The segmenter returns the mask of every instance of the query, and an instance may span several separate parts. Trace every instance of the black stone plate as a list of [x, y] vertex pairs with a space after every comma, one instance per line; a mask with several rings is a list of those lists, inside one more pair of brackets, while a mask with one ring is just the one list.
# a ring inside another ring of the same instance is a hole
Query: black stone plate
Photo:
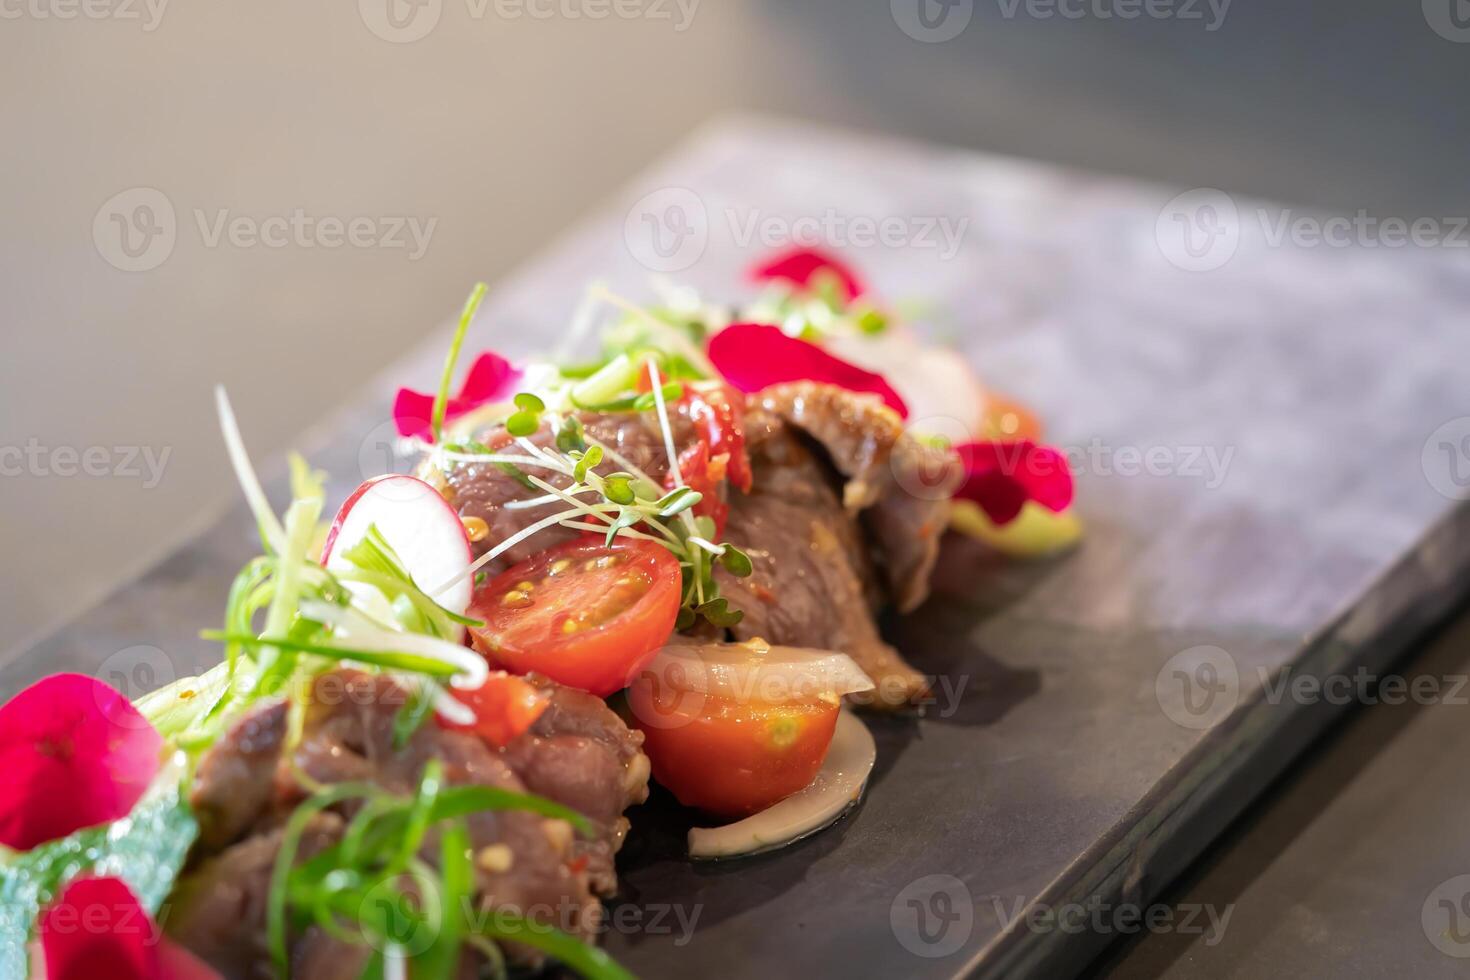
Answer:
[[[1470, 469], [1470, 337], [1462, 323], [1470, 286], [1463, 263], [1407, 250], [1314, 247], [1273, 240], [1283, 209], [1259, 202], [1164, 190], [1022, 163], [773, 123], [742, 121], [707, 130], [608, 210], [497, 291], [470, 342], [517, 353], [545, 344], [569, 317], [583, 283], [596, 276], [645, 301], [651, 265], [725, 300], [742, 296], [741, 270], [783, 233], [827, 230], [885, 298], [930, 300], [926, 329], [958, 341], [987, 382], [1036, 406], [1050, 421], [1049, 439], [1076, 452], [1085, 543], [1070, 555], [1037, 564], [1004, 563], [972, 543], [953, 542], [944, 555], [936, 598], [888, 632], [942, 692], [925, 717], [870, 718], [881, 756], [864, 802], [828, 831], [775, 854], [706, 866], [681, 857], [687, 816], [663, 797], [633, 813], [635, 829], [623, 856], [623, 898], [611, 906], [607, 948], [643, 976], [1055, 976], [1078, 970], [1109, 936], [1078, 924], [1072, 906], [1114, 908], [1152, 898], [1336, 710], [1270, 694], [1282, 676], [1380, 666], [1462, 595], [1470, 532], [1460, 501]], [[236, 507], [211, 531], [2, 669], [0, 691], [60, 668], [94, 670], [132, 692], [205, 667], [215, 655], [195, 634], [218, 620], [230, 578], [256, 545], [244, 508]], [[387, 465], [393, 385], [433, 386], [446, 335], [437, 331], [421, 351], [303, 443], [338, 497]]]

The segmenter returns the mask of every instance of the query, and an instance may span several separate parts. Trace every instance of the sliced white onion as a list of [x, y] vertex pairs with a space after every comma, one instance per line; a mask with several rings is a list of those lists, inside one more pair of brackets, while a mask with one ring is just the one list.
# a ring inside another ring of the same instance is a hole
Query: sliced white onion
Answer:
[[690, 829], [688, 836], [690, 856], [699, 859], [718, 859], [758, 853], [779, 848], [818, 831], [834, 822], [859, 800], [876, 759], [876, 744], [866, 726], [849, 711], [843, 710], [838, 719], [833, 739], [823, 766], [811, 784], [799, 792], [752, 816], [720, 827]]
[[672, 688], [743, 702], [760, 701], [771, 703], [819, 698], [836, 698], [873, 689], [874, 683], [847, 655], [832, 651], [770, 645], [754, 640], [736, 644], [673, 644], [663, 647], [639, 674]]

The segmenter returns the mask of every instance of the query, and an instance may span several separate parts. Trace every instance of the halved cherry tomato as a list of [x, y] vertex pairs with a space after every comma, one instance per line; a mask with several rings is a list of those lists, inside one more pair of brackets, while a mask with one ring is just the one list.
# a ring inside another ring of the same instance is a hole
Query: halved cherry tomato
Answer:
[[649, 540], [621, 538], [608, 547], [599, 539], [587, 538], [550, 549], [506, 571], [477, 590], [468, 613], [486, 624], [470, 629], [474, 647], [492, 661], [517, 674], [535, 670], [560, 683], [604, 697], [623, 688], [672, 633], [680, 603], [682, 583], [680, 564], [667, 549]]
[[494, 747], [503, 747], [528, 730], [548, 707], [549, 695], [519, 677], [503, 672], [492, 672], [481, 687], [471, 690], [455, 690], [452, 695], [475, 713], [475, 723], [468, 725], [455, 724], [436, 715], [439, 725], [446, 729], [475, 733]]
[[682, 803], [721, 817], [740, 817], [759, 812], [809, 785], [820, 769], [832, 740], [840, 708], [839, 700], [814, 698], [776, 703], [758, 700], [738, 700], [687, 691], [646, 675], [635, 681], [626, 694], [633, 723], [645, 733], [644, 749], [649, 757], [654, 778]]

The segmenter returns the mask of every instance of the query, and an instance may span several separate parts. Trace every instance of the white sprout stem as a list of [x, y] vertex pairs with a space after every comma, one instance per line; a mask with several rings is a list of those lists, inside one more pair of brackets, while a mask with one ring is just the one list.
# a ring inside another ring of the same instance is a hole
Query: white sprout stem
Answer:
[[[566, 520], [561, 525], [571, 529], [605, 533], [608, 527], [607, 523], [599, 525], [584, 521]], [[660, 538], [634, 529], [625, 527], [618, 530], [618, 536], [623, 536], [650, 541], [661, 545], [665, 542]]]
[[685, 482], [679, 468], [674, 440], [663, 394], [661, 377], [655, 362], [650, 359], [647, 364], [655, 402], [669, 463], [670, 471], [676, 486], [685, 486]]
[[[585, 486], [580, 488], [568, 490], [565, 494], [553, 491], [543, 496], [519, 500], [512, 500], [502, 505], [503, 510], [516, 510], [531, 509], [564, 500], [571, 500], [573, 495], [583, 493], [598, 492], [595, 487]], [[538, 485], [542, 482], [527, 474], [528, 480]]]
[[446, 450], [439, 453], [440, 458], [449, 461], [471, 463], [505, 463], [516, 465], [547, 467], [547, 463], [534, 457], [499, 453], [484, 454], [466, 453]]
[[724, 554], [726, 550], [723, 546], [713, 543], [702, 537], [692, 535], [687, 538], [690, 543], [694, 544], [715, 556], [720, 556]]
[[[580, 491], [561, 491], [550, 484], [533, 476], [527, 475], [527, 479], [540, 488], [546, 490], [557, 498], [565, 501], [588, 515], [604, 519], [616, 513], [620, 505], [613, 504], [601, 505], [590, 505], [575, 499], [569, 494], [589, 490], [602, 492], [593, 487], [587, 487]], [[670, 542], [676, 545], [680, 544], [678, 537], [657, 521], [647, 521], [654, 527]], [[635, 505], [629, 505], [646, 517], [651, 516], [646, 509]], [[600, 530], [605, 531], [611, 522], [607, 522]], [[619, 534], [631, 529], [624, 528], [619, 530]], [[684, 550], [680, 546], [679, 553]]]
[[223, 385], [215, 387], [216, 402], [221, 429], [231, 463], [249, 505], [269, 545], [279, 555], [284, 547], [285, 532], [277, 516], [271, 508], [244, 446], [235, 415]]

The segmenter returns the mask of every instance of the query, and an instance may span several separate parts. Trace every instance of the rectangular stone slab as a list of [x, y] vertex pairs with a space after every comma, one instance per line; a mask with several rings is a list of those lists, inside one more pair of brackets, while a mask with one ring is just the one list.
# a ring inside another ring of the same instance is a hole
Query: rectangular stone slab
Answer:
[[[959, 345], [988, 384], [1033, 405], [1049, 424], [1048, 440], [1073, 451], [1085, 542], [1070, 555], [1038, 563], [1005, 562], [970, 541], [948, 543], [930, 604], [885, 628], [940, 692], [926, 716], [870, 718], [881, 756], [865, 800], [836, 827], [780, 852], [728, 863], [691, 865], [682, 855], [689, 816], [661, 795], [631, 814], [635, 827], [622, 857], [623, 896], [611, 906], [606, 946], [640, 976], [1054, 976], [1077, 970], [1129, 921], [1118, 906], [1148, 901], [1342, 706], [1279, 692], [1282, 679], [1383, 667], [1463, 594], [1470, 532], [1460, 501], [1470, 469], [1470, 338], [1461, 321], [1470, 292], [1464, 262], [1420, 250], [1315, 245], [1279, 235], [1281, 207], [1164, 189], [1025, 163], [763, 120], [736, 120], [705, 130], [570, 237], [495, 290], [469, 342], [517, 355], [545, 345], [569, 318], [584, 283], [598, 276], [637, 301], [650, 301], [649, 265], [725, 301], [748, 295], [742, 270], [791, 232], [832, 236], [885, 301], [924, 300], [922, 329]], [[193, 542], [0, 670], [0, 692], [57, 669], [94, 671], [132, 694], [204, 668], [218, 655], [196, 632], [219, 623], [229, 580], [258, 544], [242, 505]], [[389, 405], [396, 384], [433, 388], [447, 332], [435, 331], [418, 354], [371, 384], [356, 404], [306, 434], [302, 444], [339, 499], [360, 479], [393, 466]], [[267, 465], [274, 500], [284, 501], [283, 467]]]

